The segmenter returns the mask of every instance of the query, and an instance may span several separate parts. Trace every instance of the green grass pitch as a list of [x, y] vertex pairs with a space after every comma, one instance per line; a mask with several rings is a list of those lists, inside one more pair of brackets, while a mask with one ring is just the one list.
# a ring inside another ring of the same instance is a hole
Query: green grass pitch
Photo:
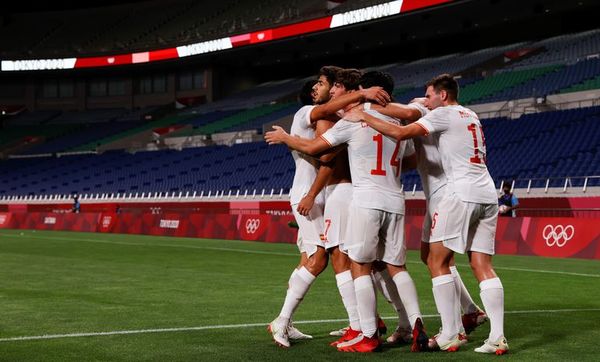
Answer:
[[[408, 360], [479, 360], [500, 359], [526, 361], [598, 361], [600, 352], [600, 261], [513, 256], [495, 256], [495, 265], [505, 287], [505, 331], [511, 350], [508, 355], [499, 357], [473, 353], [486, 337], [490, 326], [486, 324], [471, 334], [470, 342], [457, 353], [409, 353], [409, 346], [387, 347], [381, 352], [366, 355], [344, 354], [329, 346], [329, 331], [345, 326], [343, 309], [330, 267], [318, 278], [294, 317], [299, 329], [314, 336], [314, 340], [298, 342], [286, 350], [276, 347], [265, 327], [278, 313], [285, 295], [288, 277], [299, 257], [295, 245], [235, 241], [86, 233], [0, 230], [0, 361], [179, 361]], [[432, 295], [430, 278], [416, 251], [410, 251], [407, 265], [417, 286], [427, 330], [433, 335], [440, 327]], [[480, 304], [477, 285], [462, 256], [457, 258], [459, 269], [474, 299]], [[392, 308], [379, 297], [379, 310], [392, 331], [395, 323]]]

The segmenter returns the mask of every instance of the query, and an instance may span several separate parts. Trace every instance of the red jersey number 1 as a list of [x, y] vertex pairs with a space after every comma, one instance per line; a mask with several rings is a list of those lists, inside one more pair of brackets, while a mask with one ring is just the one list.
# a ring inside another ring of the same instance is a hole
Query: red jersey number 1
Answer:
[[[371, 175], [386, 176], [386, 171], [383, 167], [383, 138], [382, 134], [378, 134], [373, 137], [373, 141], [377, 142], [377, 153], [376, 168], [371, 170]], [[396, 168], [395, 176], [398, 177], [400, 172], [400, 163], [397, 158], [399, 153], [400, 141], [398, 141], [389, 164]]]
[[[471, 133], [473, 138], [474, 152], [474, 156], [470, 158], [470, 162], [472, 163], [479, 164], [485, 164], [486, 162], [486, 157], [484, 153], [483, 156], [483, 161], [482, 163], [482, 159], [479, 154], [479, 150], [477, 136], [477, 125], [473, 123], [467, 127], [468, 129]], [[479, 128], [480, 133], [481, 135], [482, 143], [482, 147], [485, 147], [485, 137], [482, 128]]]
[[375, 175], [384, 176], [386, 175], [386, 171], [383, 167], [383, 159], [382, 161], [383, 155], [382, 156], [383, 150], [383, 137], [380, 133], [374, 136], [373, 137], [373, 141], [375, 141], [377, 145], [377, 152], [376, 169], [372, 169], [371, 171], [371, 175]]

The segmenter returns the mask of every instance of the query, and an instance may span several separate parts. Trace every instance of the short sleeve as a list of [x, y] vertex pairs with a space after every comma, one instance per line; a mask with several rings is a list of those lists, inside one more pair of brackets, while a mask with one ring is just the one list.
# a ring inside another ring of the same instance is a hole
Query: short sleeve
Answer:
[[345, 143], [349, 141], [357, 126], [360, 127], [360, 123], [355, 123], [347, 121], [342, 119], [336, 123], [333, 127], [326, 131], [321, 137], [332, 147]]
[[423, 117], [429, 113], [430, 111], [422, 104], [418, 102], [412, 102], [407, 105], [408, 108], [416, 109], [417, 110], [421, 113], [421, 117]]
[[312, 126], [311, 117], [312, 110], [316, 107], [313, 105], [306, 105], [305, 107], [304, 105], [305, 111], [303, 116], [303, 120], [304, 126], [308, 128]]
[[519, 202], [516, 196], [513, 195], [512, 198], [511, 203], [512, 201], [512, 206], [515, 206], [519, 204]]
[[444, 107], [439, 107], [426, 115], [414, 123], [416, 123], [425, 129], [429, 134], [434, 133], [439, 133], [444, 131], [448, 129], [450, 118], [449, 110]]

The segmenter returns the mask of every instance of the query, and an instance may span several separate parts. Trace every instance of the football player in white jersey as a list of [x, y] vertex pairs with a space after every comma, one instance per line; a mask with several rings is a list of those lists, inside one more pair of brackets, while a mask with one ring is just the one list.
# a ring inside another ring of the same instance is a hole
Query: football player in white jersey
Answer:
[[[404, 304], [414, 326], [416, 335], [423, 336], [421, 314], [412, 312], [413, 307], [418, 309], [418, 299], [415, 286], [405, 268], [406, 246], [404, 242], [404, 197], [399, 175], [402, 168], [401, 161], [406, 151], [407, 143], [393, 141], [364, 124], [348, 122], [342, 119], [320, 137], [313, 140], [290, 136], [280, 127], [274, 126], [275, 130], [267, 133], [265, 138], [269, 144], [284, 143], [289, 147], [305, 153], [314, 155], [343, 144], [347, 144], [353, 187], [353, 198], [350, 205], [347, 235], [344, 245], [352, 262], [351, 267], [359, 313], [362, 334], [350, 341], [338, 344], [338, 350], [352, 352], [370, 352], [377, 349], [380, 343], [377, 333], [377, 322], [375, 292], [371, 276], [372, 263], [378, 258], [388, 264], [388, 269], [402, 294]], [[381, 85], [390, 94], [393, 89], [393, 80], [389, 75], [379, 72], [369, 72], [364, 75], [363, 79], [373, 78], [373, 85]], [[389, 118], [374, 111], [369, 111], [372, 115], [385, 119]], [[412, 293], [408, 290], [407, 285], [411, 285]], [[420, 338], [420, 344], [427, 343]]]
[[[268, 329], [278, 345], [286, 348], [290, 346], [289, 339], [306, 339], [311, 337], [300, 332], [292, 326], [291, 319], [294, 312], [308, 291], [315, 279], [327, 266], [328, 256], [325, 248], [323, 211], [324, 199], [323, 194], [315, 195], [316, 202], [307, 209], [303, 209], [302, 215], [299, 211], [301, 199], [310, 193], [310, 188], [317, 174], [316, 161], [309, 157], [296, 151], [291, 151], [297, 167], [292, 187], [290, 191], [290, 201], [294, 215], [299, 227], [298, 247], [301, 253], [301, 259], [300, 264], [291, 274], [284, 304], [278, 317], [270, 323]], [[319, 76], [312, 89], [312, 100], [317, 105], [305, 105], [295, 114], [291, 129], [291, 133], [296, 136], [314, 138], [314, 124], [316, 120], [331, 116], [346, 103], [354, 102], [361, 99], [373, 99], [385, 104], [388, 95], [381, 89], [367, 89], [349, 97], [344, 97], [335, 102], [325, 104], [329, 99], [329, 92], [337, 73], [342, 68], [331, 66], [325, 66], [320, 69]], [[303, 93], [307, 92], [306, 84]]]
[[480, 295], [490, 322], [490, 334], [482, 346], [475, 349], [476, 352], [502, 354], [508, 352], [508, 345], [504, 336], [504, 294], [503, 287], [492, 266], [492, 256], [494, 252], [498, 208], [494, 184], [486, 166], [486, 153], [485, 140], [480, 121], [474, 112], [458, 104], [458, 84], [449, 74], [442, 74], [427, 83], [426, 95], [428, 108], [432, 111], [411, 125], [405, 126], [379, 122], [366, 112], [357, 111], [344, 117], [351, 120], [370, 124], [384, 134], [400, 140], [435, 134], [439, 134], [438, 145], [447, 182], [446, 189], [432, 215], [432, 221], [428, 265], [432, 278], [434, 298], [442, 320], [442, 332], [430, 341], [430, 347], [450, 351], [456, 351], [462, 343], [459, 338], [459, 323], [457, 319], [458, 298], [455, 286], [455, 279], [450, 272], [450, 262], [454, 252], [468, 253], [472, 269], [480, 284]]
[[[330, 256], [339, 292], [348, 315], [350, 325], [341, 338], [330, 344], [333, 346], [354, 338], [360, 333], [360, 324], [353, 281], [350, 269], [350, 260], [344, 252], [342, 247], [344, 240], [347, 221], [348, 207], [352, 198], [352, 189], [351, 178], [348, 161], [348, 155], [346, 149], [341, 149], [333, 155], [333, 159], [327, 155], [321, 158], [322, 162], [312, 186], [297, 208], [301, 215], [307, 215], [315, 203], [315, 196], [325, 189], [324, 228], [324, 246]], [[362, 73], [356, 69], [343, 69], [337, 72], [336, 78], [330, 92], [330, 97], [332, 101], [352, 90], [358, 90], [360, 78]], [[336, 120], [325, 119], [316, 121], [316, 136], [320, 137], [323, 133], [334, 126]]]
[[[347, 151], [345, 148], [338, 151], [332, 160], [329, 154], [322, 157], [322, 163], [312, 187], [297, 207], [300, 214], [305, 215], [312, 209], [316, 195], [325, 189], [325, 198], [324, 219], [325, 223], [324, 236], [325, 247], [330, 256], [339, 292], [348, 315], [349, 327], [344, 329], [338, 340], [331, 343], [332, 346], [354, 339], [360, 332], [360, 324], [353, 281], [350, 269], [350, 260], [343, 248], [343, 243], [347, 226], [348, 210], [352, 197], [352, 186]], [[342, 69], [338, 73], [330, 94], [332, 102], [337, 99], [352, 91], [358, 91], [362, 73], [356, 69]], [[316, 124], [316, 136], [320, 137], [325, 131], [334, 126], [335, 122], [331, 120], [318, 120]], [[378, 326], [380, 333], [385, 334], [385, 323], [379, 317]], [[405, 313], [402, 305], [400, 312], [404, 312], [404, 319], [409, 327], [408, 318]], [[394, 286], [395, 296], [400, 299]], [[342, 114], [344, 110], [340, 110], [337, 115]]]
[[[429, 243], [432, 221], [431, 216], [445, 192], [447, 181], [443, 169], [440, 152], [438, 148], [439, 134], [431, 134], [427, 136], [413, 138], [417, 159], [417, 169], [422, 181], [422, 186], [426, 201], [426, 209], [421, 240], [421, 259], [426, 265], [429, 254]], [[487, 315], [477, 305], [473, 300], [464, 284], [452, 258], [450, 262], [450, 269], [455, 281], [461, 308], [457, 311], [460, 316], [461, 310], [465, 312], [459, 320], [460, 337], [463, 342], [467, 341], [466, 334], [470, 333], [477, 327], [487, 320]], [[430, 112], [426, 105], [427, 98], [417, 98], [407, 105], [396, 103], [391, 103], [386, 106], [373, 105], [372, 108], [388, 116], [404, 120], [410, 123], [416, 121]], [[372, 119], [373, 125], [367, 120], [368, 124], [376, 129], [382, 121], [378, 119]], [[394, 342], [397, 337], [394, 333], [387, 341]]]

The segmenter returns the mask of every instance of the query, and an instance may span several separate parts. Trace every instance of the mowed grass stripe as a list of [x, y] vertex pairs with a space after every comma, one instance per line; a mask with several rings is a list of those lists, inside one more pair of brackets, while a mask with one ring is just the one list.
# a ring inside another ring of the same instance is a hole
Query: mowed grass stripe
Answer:
[[[370, 355], [341, 354], [328, 345], [333, 339], [328, 333], [347, 324], [332, 270], [328, 267], [315, 282], [293, 318], [300, 329], [314, 336], [314, 341], [300, 341], [288, 350], [277, 349], [265, 327], [266, 323], [276, 317], [284, 300], [290, 272], [298, 261], [296, 245], [290, 244], [134, 235], [16, 230], [0, 230], [0, 255], [0, 311], [0, 338], [38, 337], [89, 333], [104, 333], [100, 336], [30, 339], [0, 342], [0, 361], [166, 361], [282, 361], [331, 360], [362, 361], [365, 357], [372, 361], [403, 360], [425, 361], [448, 360], [489, 361], [490, 356], [482, 356], [472, 351], [488, 337], [489, 323], [473, 332], [469, 344], [455, 354], [413, 354], [408, 347], [385, 347], [381, 353]], [[511, 350], [510, 361], [559, 360], [596, 361], [600, 351], [597, 346], [600, 335], [597, 322], [600, 316], [600, 279], [588, 277], [518, 271], [503, 271], [501, 276], [505, 291], [505, 331]], [[496, 265], [513, 269], [536, 269], [600, 275], [600, 262], [595, 260], [544, 258], [529, 256], [499, 255], [495, 261]], [[409, 257], [415, 262], [409, 267], [417, 289], [422, 313], [429, 316], [438, 314], [431, 291], [431, 280], [426, 268], [419, 260], [418, 251], [410, 250]], [[477, 282], [466, 268], [462, 277], [476, 303], [481, 304]], [[380, 297], [377, 308], [388, 317], [388, 335], [396, 325], [393, 308]], [[439, 317], [425, 318], [427, 331], [433, 335], [440, 326]], [[457, 263], [467, 264], [466, 256], [457, 256]], [[277, 253], [272, 255], [251, 253], [247, 251]], [[158, 330], [152, 333], [130, 333], [148, 330]], [[182, 328], [203, 328], [199, 330], [181, 331]]]
[[[68, 338], [93, 337], [103, 336], [124, 335], [154, 333], [168, 333], [179, 332], [198, 331], [220, 329], [234, 329], [247, 328], [264, 327], [268, 325], [268, 321], [263, 323], [234, 324], [228, 325], [219, 325], [188, 327], [164, 328], [133, 330], [110, 331], [104, 332], [84, 332], [48, 335], [26, 336], [4, 338], [0, 338], [0, 342], [9, 342], [38, 340]], [[537, 310], [505, 311], [505, 314], [542, 314], [565, 313], [590, 312], [600, 312], [600, 308], [593, 308], [589, 309], [569, 309]], [[348, 319], [325, 319], [321, 320], [316, 320], [294, 321], [294, 324], [310, 324], [331, 323], [346, 322]], [[423, 315], [424, 318], [438, 318], [439, 314], [432, 314], [430, 315]], [[398, 318], [397, 316], [385, 316], [381, 319], [394, 320]]]
[[[264, 255], [298, 257], [298, 253], [291, 253], [268, 251], [254, 250], [238, 248], [214, 247], [209, 246], [191, 245], [152, 243], [142, 243], [115, 241], [110, 240], [82, 238], [77, 236], [55, 237], [50, 236], [34, 235], [28, 233], [25, 237], [46, 240], [52, 240], [64, 242], [83, 242], [105, 244], [129, 246], [175, 248], [192, 249], [218, 251], [240, 253]], [[523, 272], [552, 274], [575, 276], [596, 278], [600, 278], [600, 274], [595, 274], [571, 272], [558, 270], [548, 270], [524, 268], [506, 267], [495, 265], [494, 268], [500, 270]], [[0, 233], [0, 237], [20, 237], [24, 236], [17, 233]], [[469, 268], [468, 264], [457, 263], [457, 266]], [[410, 264], [421, 264], [421, 262], [415, 261], [406, 261]], [[208, 239], [191, 239], [195, 241], [203, 241]], [[259, 245], [262, 243], [254, 243]]]

